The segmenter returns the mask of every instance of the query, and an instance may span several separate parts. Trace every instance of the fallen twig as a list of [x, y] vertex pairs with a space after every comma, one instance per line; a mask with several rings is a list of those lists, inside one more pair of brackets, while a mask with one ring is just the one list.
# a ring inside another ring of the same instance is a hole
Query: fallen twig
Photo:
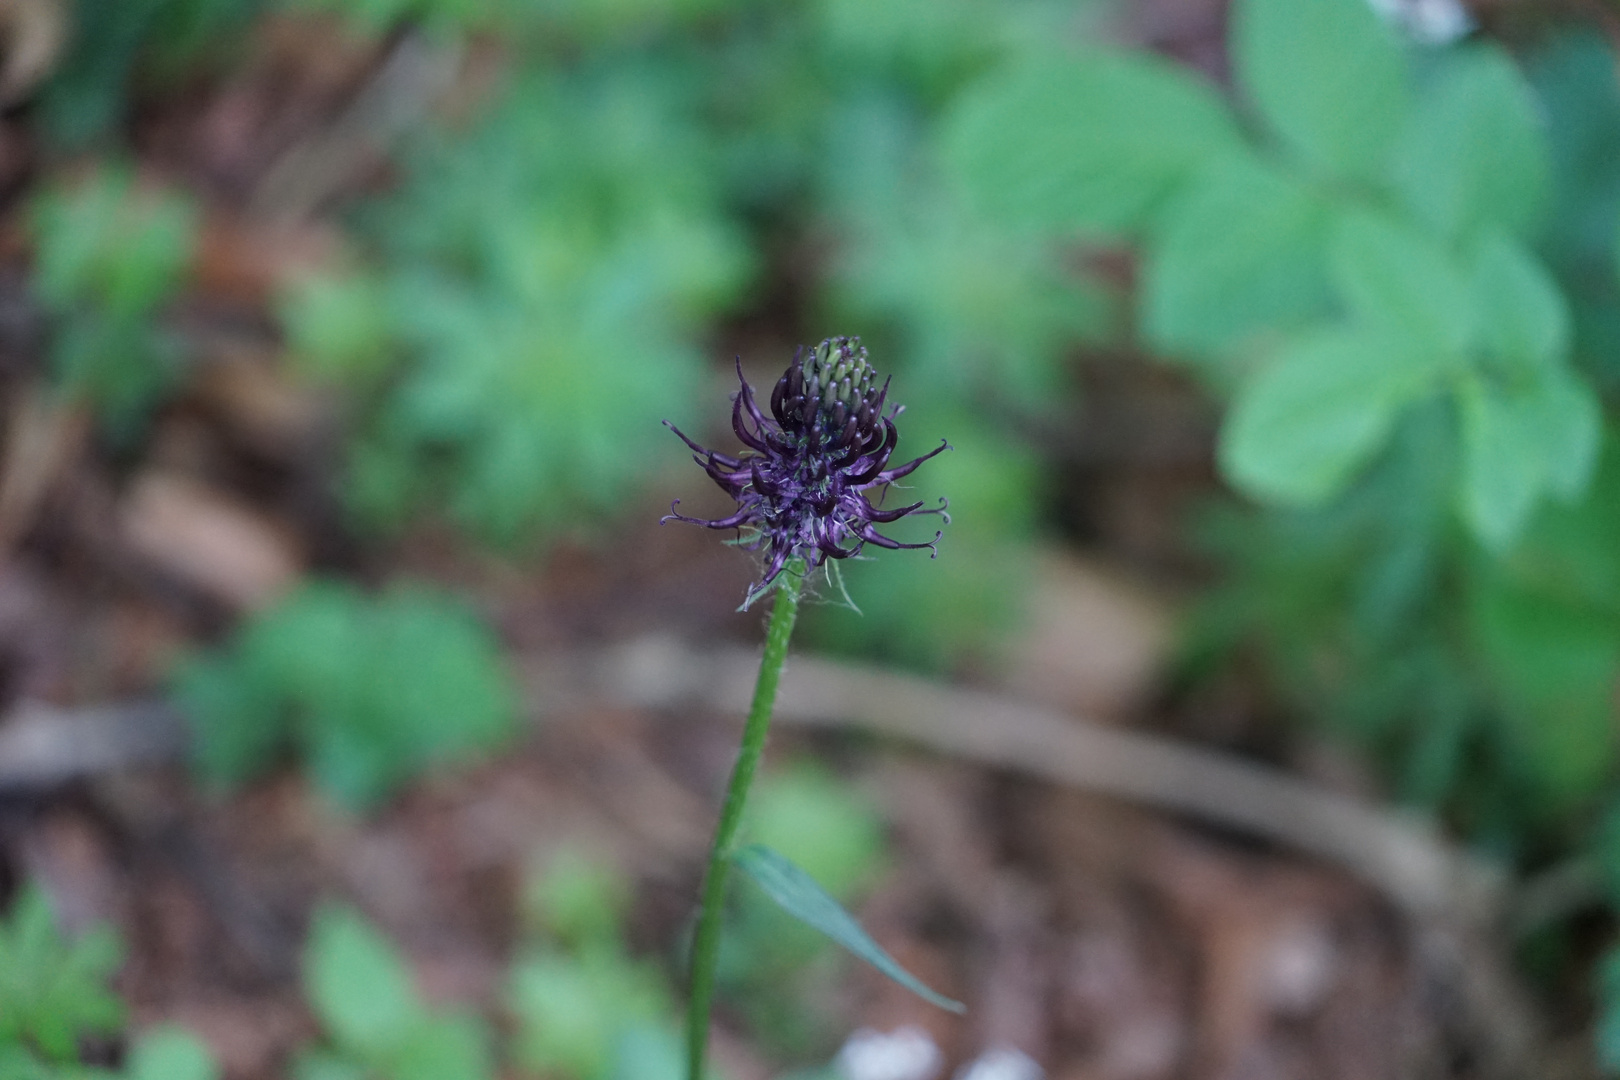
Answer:
[[187, 744], [187, 730], [175, 707], [159, 699], [74, 709], [66, 709], [35, 702], [21, 703], [0, 725], [0, 795], [49, 789], [74, 780], [134, 767], [167, 764], [183, 757]]
[[[801, 656], [794, 659], [784, 675], [777, 715], [782, 722], [807, 727], [856, 727], [913, 742], [929, 749], [1186, 814], [1281, 843], [1342, 865], [1413, 914], [1459, 916], [1474, 924], [1489, 922], [1500, 909], [1504, 878], [1500, 871], [1450, 844], [1425, 825], [1228, 754], [1151, 735], [1094, 724], [1047, 709], [880, 670]], [[733, 713], [746, 705], [754, 658], [747, 650], [695, 651], [669, 638], [648, 638], [591, 656], [543, 663], [530, 680], [538, 700], [555, 704], [579, 694], [645, 706], [696, 704]]]

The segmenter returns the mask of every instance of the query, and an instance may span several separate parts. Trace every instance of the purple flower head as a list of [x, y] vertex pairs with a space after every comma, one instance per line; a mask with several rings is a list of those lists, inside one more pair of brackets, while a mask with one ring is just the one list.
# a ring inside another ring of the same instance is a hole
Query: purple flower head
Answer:
[[[949, 523], [945, 500], [925, 511], [922, 502], [881, 510], [888, 487], [949, 446], [945, 444], [901, 466], [887, 467], [898, 440], [895, 421], [904, 408], [894, 404], [884, 416], [889, 380], [879, 385], [858, 338], [836, 337], [808, 350], [801, 346], [771, 394], [769, 418], [761, 411], [738, 363], [741, 390], [733, 398], [732, 425], [745, 450], [736, 458], [700, 447], [671, 424], [671, 428], [695, 453], [694, 459], [739, 506], [735, 514], [712, 521], [673, 513], [662, 519], [743, 531], [742, 547], [765, 550], [765, 573], [748, 594], [749, 603], [765, 593], [796, 556], [810, 568], [857, 555], [867, 543], [890, 549], [936, 548], [942, 533], [927, 543], [902, 543], [877, 532], [877, 528], [913, 513], [938, 513]], [[876, 506], [865, 493], [879, 488]]]

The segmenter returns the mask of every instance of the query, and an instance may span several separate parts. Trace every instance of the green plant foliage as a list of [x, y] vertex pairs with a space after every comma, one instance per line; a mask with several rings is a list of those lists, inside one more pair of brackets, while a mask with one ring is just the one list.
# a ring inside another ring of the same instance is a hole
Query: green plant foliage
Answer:
[[1323, 316], [1330, 308], [1331, 294], [1323, 255], [1330, 218], [1327, 204], [1306, 183], [1250, 154], [1235, 153], [1214, 159], [1194, 175], [1159, 220], [1144, 274], [1142, 329], [1147, 338], [1165, 351], [1222, 355], [1255, 337], [1288, 332]]
[[44, 891], [30, 883], [14, 898], [9, 916], [0, 920], [0, 1080], [218, 1080], [219, 1070], [207, 1048], [186, 1032], [170, 1026], [147, 1030], [132, 1041], [122, 1071], [80, 1065], [80, 1040], [116, 1034], [123, 1026], [126, 1010], [123, 1002], [107, 986], [121, 962], [123, 950], [115, 931], [103, 925], [69, 942], [56, 928]]
[[1410, 94], [1403, 51], [1392, 30], [1380, 21], [1369, 4], [1339, 0], [1241, 0], [1234, 6], [1230, 45], [1238, 82], [1273, 136], [1311, 168], [1332, 176], [1356, 179], [1376, 175], [1404, 121]]
[[683, 1073], [684, 1053], [678, 1037], [674, 1002], [662, 974], [653, 966], [631, 959], [624, 946], [622, 925], [629, 888], [620, 875], [571, 851], [558, 855], [529, 889], [537, 934], [513, 967], [507, 991], [507, 1002], [518, 1024], [512, 1055], [523, 1068], [545, 1075], [567, 1076], [575, 1080], [677, 1080]]
[[113, 431], [127, 431], [171, 385], [178, 374], [178, 348], [153, 325], [153, 317], [183, 284], [195, 243], [195, 210], [178, 195], [138, 185], [128, 170], [107, 167], [80, 180], [49, 187], [36, 198], [28, 219], [36, 250], [34, 290], [57, 324], [50, 349], [50, 367], [62, 394], [88, 402]]
[[847, 152], [827, 161], [820, 183], [827, 205], [835, 211], [845, 245], [832, 266], [828, 292], [836, 325], [893, 326], [895, 365], [908, 386], [925, 387], [936, 396], [987, 399], [1035, 409], [1066, 389], [1061, 357], [1076, 342], [1101, 340], [1112, 327], [1113, 305], [1103, 289], [1063, 265], [1058, 244], [1035, 243], [971, 212], [942, 182], [922, 125], [900, 99], [872, 97], [856, 100], [835, 120], [833, 141]]
[[205, 1047], [192, 1036], [173, 1027], [155, 1029], [144, 1034], [132, 1048], [126, 1069], [128, 1080], [219, 1080], [219, 1068]]
[[387, 941], [354, 910], [328, 905], [317, 911], [304, 959], [304, 976], [307, 998], [331, 1040], [329, 1047], [303, 1051], [292, 1065], [297, 1080], [380, 1077], [384, 1080], [487, 1080], [495, 1075], [491, 1048], [492, 1037], [485, 1024], [473, 1014], [430, 1012], [419, 999], [407, 964]]
[[1471, 347], [1476, 323], [1475, 311], [1462, 268], [1447, 250], [1427, 236], [1389, 216], [1354, 209], [1337, 222], [1330, 241], [1329, 260], [1336, 290], [1353, 320], [1383, 332], [1422, 351], [1446, 357], [1461, 356]]
[[1425, 390], [1425, 355], [1404, 345], [1402, 338], [1369, 330], [1354, 331], [1334, 330], [1297, 340], [1242, 387], [1225, 423], [1220, 460], [1224, 473], [1246, 489], [1283, 503], [1319, 504], [1342, 491], [1349, 479], [1377, 453], [1388, 437], [1401, 408]]
[[755, 844], [743, 848], [732, 857], [735, 865], [754, 881], [767, 896], [787, 913], [841, 945], [897, 983], [931, 1003], [952, 1012], [965, 1012], [965, 1006], [930, 989], [905, 970], [862, 929], [857, 921], [801, 868], [771, 849]]
[[633, 1045], [647, 1032], [668, 1031], [673, 1058], [661, 1062], [657, 1072], [679, 1076], [680, 1046], [673, 1038], [675, 1008], [662, 978], [655, 970], [630, 960], [617, 950], [591, 950], [574, 955], [541, 951], [522, 960], [513, 968], [508, 1000], [520, 1026], [514, 1053], [517, 1061], [527, 1069], [591, 1080], [608, 1080], [625, 1071], [620, 1057], [626, 1053], [625, 1040], [633, 1040], [630, 1052], [649, 1053], [644, 1046]]
[[876, 811], [860, 793], [813, 763], [803, 762], [764, 778], [750, 805], [748, 833], [760, 843], [788, 855], [834, 897], [847, 900], [872, 881], [886, 863], [881, 822]]
[[69, 0], [71, 32], [68, 50], [39, 94], [38, 111], [44, 132], [57, 143], [77, 148], [107, 135], [126, 116], [137, 75], [163, 77], [234, 51], [251, 16], [263, 6], [262, 0]]
[[1494, 226], [1527, 235], [1540, 221], [1548, 192], [1550, 168], [1549, 153], [1535, 98], [1512, 59], [1499, 47], [1478, 44], [1451, 52], [1426, 86], [1394, 157], [1392, 173], [1398, 197], [1416, 218], [1445, 238], [1458, 239], [1483, 226]]
[[[739, 889], [721, 952], [721, 984], [727, 999], [741, 1009], [762, 1041], [786, 1056], [799, 1057], [824, 1051], [834, 1035], [834, 1023], [815, 1004], [829, 995], [845, 959], [822, 934], [794, 918], [756, 888]], [[881, 820], [869, 800], [857, 789], [808, 761], [762, 776], [751, 798], [746, 827], [746, 838], [783, 853], [813, 878], [835, 904], [853, 902], [876, 880], [888, 862]]]
[[1204, 161], [1240, 146], [1234, 123], [1214, 89], [1170, 63], [1144, 55], [1098, 53], [1084, 56], [1026, 59], [992, 75], [956, 108], [945, 136], [946, 153], [978, 207], [1012, 225], [1093, 234], [1111, 234], [1140, 227]]
[[35, 1052], [49, 1062], [71, 1063], [77, 1060], [80, 1037], [116, 1032], [125, 1019], [122, 1002], [106, 988], [108, 981], [121, 962], [122, 949], [111, 928], [97, 928], [70, 943], [57, 929], [45, 895], [37, 886], [28, 886], [15, 898], [9, 918], [0, 923], [0, 1049], [8, 1048], [15, 1057]]
[[1609, 1075], [1620, 1073], [1620, 949], [1612, 949], [1605, 954], [1599, 967], [1598, 994], [1601, 1010], [1597, 1021], [1596, 1047], [1599, 1066]]
[[218, 1080], [220, 1070], [206, 1047], [191, 1035], [173, 1027], [153, 1029], [140, 1036], [130, 1049], [124, 1070], [114, 1070], [68, 1063], [46, 1063], [18, 1044], [0, 1042], [0, 1080]]
[[[386, 267], [356, 280], [330, 279], [297, 292], [286, 307], [291, 339], [310, 368], [370, 388], [369, 422], [352, 460], [351, 496], [364, 515], [383, 523], [399, 521], [428, 496], [445, 499], [453, 515], [488, 539], [504, 543], [564, 531], [617, 505], [667, 436], [658, 421], [678, 410], [698, 378], [689, 328], [728, 305], [749, 275], [749, 256], [733, 226], [716, 213], [712, 152], [685, 109], [679, 73], [652, 65], [602, 76], [525, 76], [508, 89], [504, 104], [463, 137], [425, 137], [408, 157], [405, 191], [371, 216]], [[396, 359], [391, 379], [378, 383], [384, 356]]]
[[525, 908], [536, 928], [571, 948], [590, 948], [618, 942], [629, 905], [629, 884], [620, 873], [569, 848], [557, 854], [548, 864], [544, 873], [533, 877], [528, 884]]
[[[1054, 70], [1015, 64], [967, 92], [948, 126], [954, 175], [992, 211], [1000, 197], [1039, 208], [1079, 203], [1023, 222], [1061, 234], [1082, 225], [1139, 239], [1147, 268], [1139, 320], [1144, 338], [1193, 361], [1234, 403], [1222, 431], [1220, 459], [1225, 477], [1251, 496], [1278, 504], [1320, 504], [1338, 498], [1385, 447], [1398, 419], [1435, 396], [1449, 400], [1462, 418], [1455, 430], [1465, 459], [1451, 500], [1478, 539], [1497, 552], [1512, 546], [1545, 498], [1580, 499], [1598, 441], [1599, 403], [1574, 367], [1567, 304], [1540, 258], [1523, 243], [1543, 219], [1554, 163], [1534, 95], [1515, 63], [1499, 48], [1474, 44], [1437, 55], [1420, 81], [1391, 30], [1360, 0], [1245, 0], [1234, 7], [1231, 46], [1240, 86], [1274, 142], [1245, 149], [1210, 90], [1198, 91], [1199, 106], [1148, 108], [1152, 94], [1121, 95], [1118, 72], [1188, 88], [1191, 76], [1135, 56], [1064, 60]], [[1138, 143], [1183, 155], [1146, 176], [1130, 147]], [[1096, 132], [1130, 132], [1111, 144]]]
[[293, 746], [306, 758], [314, 780], [327, 795], [354, 809], [369, 807], [433, 764], [459, 760], [495, 745], [511, 731], [516, 699], [493, 638], [455, 603], [419, 588], [399, 587], [373, 599], [337, 582], [312, 582], [241, 627], [230, 648], [182, 666], [175, 687], [196, 732], [198, 769], [213, 783], [232, 786], [268, 768], [283, 747]]

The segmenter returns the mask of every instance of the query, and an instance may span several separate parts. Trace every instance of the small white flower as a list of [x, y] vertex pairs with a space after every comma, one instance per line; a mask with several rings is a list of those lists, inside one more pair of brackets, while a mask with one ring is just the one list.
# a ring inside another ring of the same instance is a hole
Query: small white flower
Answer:
[[1016, 1048], [1002, 1046], [991, 1048], [957, 1072], [955, 1080], [1044, 1080], [1044, 1069], [1029, 1056]]
[[940, 1074], [944, 1056], [929, 1035], [919, 1027], [908, 1025], [886, 1034], [869, 1028], [859, 1029], [850, 1036], [841, 1049], [836, 1060], [836, 1066], [847, 1080], [932, 1080]]

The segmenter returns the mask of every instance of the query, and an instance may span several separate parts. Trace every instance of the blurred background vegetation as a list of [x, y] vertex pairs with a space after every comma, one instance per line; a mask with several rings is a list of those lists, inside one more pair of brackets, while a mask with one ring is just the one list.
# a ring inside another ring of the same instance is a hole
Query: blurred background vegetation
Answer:
[[[1238, 686], [1262, 722], [1234, 742], [1263, 755], [1303, 730], [1355, 748], [1374, 765], [1382, 798], [1424, 813], [1519, 875], [1572, 866], [1620, 904], [1620, 786], [1615, 757], [1620, 611], [1620, 106], [1612, 10], [1599, 3], [1368, 4], [1365, 0], [1235, 0], [1219, 51], [1147, 47], [1127, 0], [150, 0], [14, 0], [6, 18], [5, 243], [27, 299], [28, 345], [6, 371], [11, 456], [41, 415], [77, 437], [123, 491], [178, 452], [157, 434], [219, 379], [218, 328], [246, 326], [265, 342], [275, 380], [326, 406], [299, 453], [319, 462], [313, 491], [262, 464], [224, 478], [241, 494], [333, 521], [288, 573], [243, 574], [162, 676], [195, 725], [199, 783], [231, 789], [293, 753], [328, 798], [365, 813], [434, 764], [502, 746], [519, 708], [500, 642], [471, 609], [410, 578], [423, 536], [506, 567], [544, 566], [557, 550], [604, 549], [697, 481], [661, 420], [722, 437], [732, 352], [765, 385], [799, 342], [859, 333], [907, 406], [902, 456], [947, 436], [955, 449], [915, 477], [920, 495], [948, 494], [953, 518], [937, 560], [887, 553], [844, 572], [860, 614], [831, 603], [810, 611], [807, 646], [940, 676], [983, 677], [1011, 664], [1054, 543], [1100, 551], [1190, 600], [1163, 713], [1190, 714]], [[626, 949], [618, 880], [582, 859], [539, 882], [509, 989], [523, 1068], [582, 1079], [664, 1075], [673, 997], [665, 976]], [[300, 1078], [490, 1076], [496, 1036], [472, 1016], [428, 1014], [407, 987], [369, 1013], [345, 1003], [403, 980], [388, 944], [351, 911], [317, 914], [304, 976], [328, 1040], [297, 1059]], [[758, 828], [848, 896], [884, 861], [881, 829], [832, 777], [808, 766], [762, 794]], [[826, 977], [764, 907], [742, 910], [724, 978], [777, 1054], [824, 1053], [828, 1033], [756, 989]], [[117, 1029], [116, 1002], [59, 1017], [0, 1012], [0, 1076], [66, 1076], [77, 1036]], [[1592, 931], [1562, 922], [1537, 931], [1521, 957], [1545, 978], [1595, 978], [1598, 1058], [1620, 1072], [1620, 981], [1581, 958]], [[1189, 408], [1168, 430], [1108, 412], [1117, 383], [1172, 386]], [[56, 958], [29, 893], [10, 930], [35, 965], [66, 964], [96, 985], [112, 961]], [[1098, 508], [1121, 483], [1159, 485], [1168, 539]], [[303, 99], [274, 101], [290, 53], [326, 55]], [[0, 537], [11, 544], [29, 486], [0, 487]], [[160, 1030], [154, 1054], [191, 1052]]]

